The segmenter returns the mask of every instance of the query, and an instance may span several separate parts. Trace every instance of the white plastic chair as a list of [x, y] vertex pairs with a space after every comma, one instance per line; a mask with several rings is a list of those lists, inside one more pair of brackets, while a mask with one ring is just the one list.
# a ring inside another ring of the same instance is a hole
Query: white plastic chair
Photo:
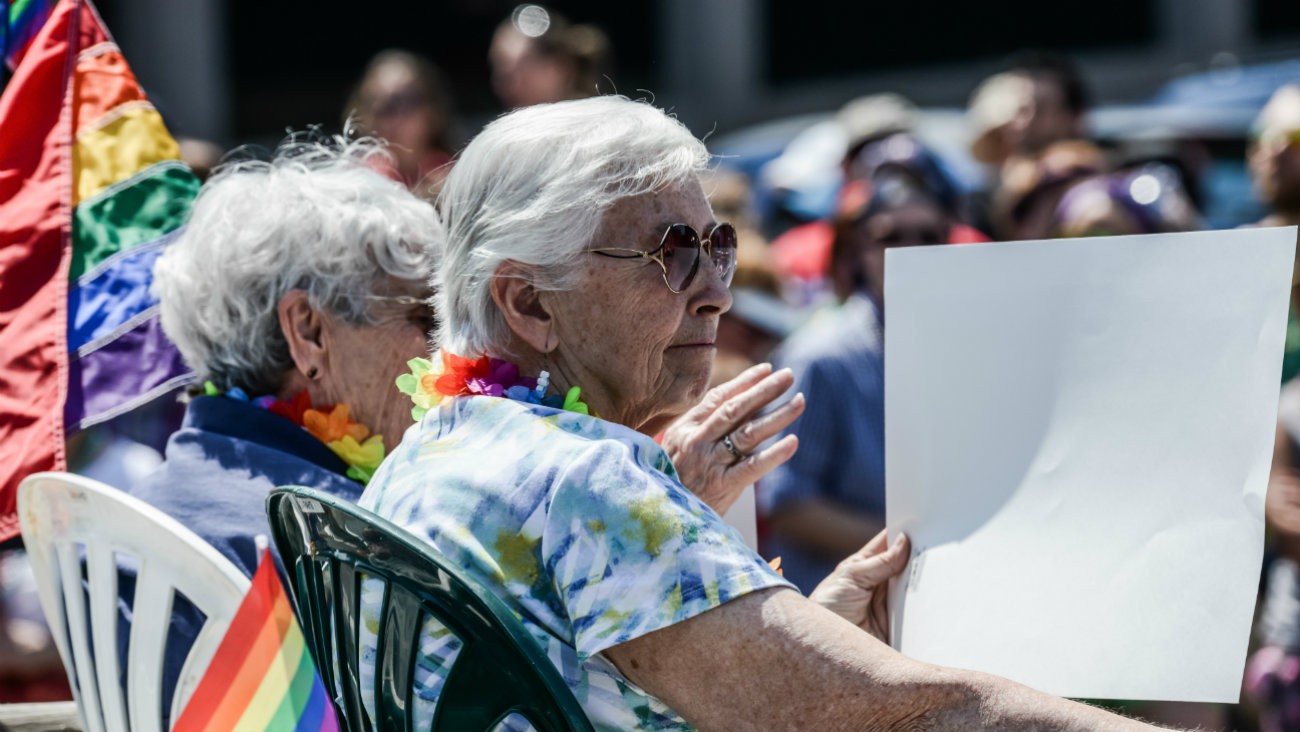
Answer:
[[[23, 480], [18, 489], [18, 510], [23, 539], [35, 573], [42, 606], [71, 683], [85, 732], [162, 732], [162, 679], [164, 655], [175, 593], [180, 592], [207, 617], [187, 657], [170, 703], [171, 719], [175, 721], [201, 678], [251, 583], [238, 568], [203, 540], [166, 514], [124, 493], [90, 479], [64, 473], [38, 473]], [[138, 563], [127, 663], [125, 700], [120, 681], [117, 635], [119, 623], [117, 557], [129, 556]]]

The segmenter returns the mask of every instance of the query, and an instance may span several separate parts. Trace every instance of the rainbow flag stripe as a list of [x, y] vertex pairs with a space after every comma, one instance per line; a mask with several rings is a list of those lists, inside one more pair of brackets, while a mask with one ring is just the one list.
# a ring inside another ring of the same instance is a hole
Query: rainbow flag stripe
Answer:
[[276, 571], [269, 550], [264, 550], [249, 590], [201, 681], [173, 728], [173, 732], [228, 732], [235, 730], [282, 732], [337, 732], [339, 728], [334, 711]]
[[15, 0], [11, 2], [0, 2], [0, 21], [4, 21], [4, 25], [0, 29], [0, 50], [3, 54], [5, 66], [10, 70], [15, 69], [33, 40], [50, 16], [53, 0]]
[[114, 417], [185, 383], [191, 375], [158, 323], [157, 304], [149, 292], [153, 262], [187, 217], [200, 182], [179, 159], [179, 148], [142, 90], [89, 0], [42, 0], [21, 0], [7, 5], [9, 40], [27, 36], [37, 19], [46, 21], [24, 45], [13, 75], [0, 97], [0, 328], [6, 347], [0, 350], [0, 411], [15, 417], [0, 426], [0, 541], [18, 533], [15, 509], [17, 481], [30, 472], [63, 468], [65, 434]]

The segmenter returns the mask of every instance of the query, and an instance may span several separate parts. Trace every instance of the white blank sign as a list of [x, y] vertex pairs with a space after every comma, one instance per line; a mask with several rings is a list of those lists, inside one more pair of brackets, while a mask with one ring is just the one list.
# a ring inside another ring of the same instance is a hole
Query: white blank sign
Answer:
[[886, 379], [887, 517], [890, 533], [906, 532], [915, 546], [911, 565], [893, 591], [893, 644], [905, 654], [925, 661], [995, 673], [1060, 696], [1234, 702], [1238, 699], [1262, 556], [1264, 499], [1273, 439], [1296, 229], [1282, 228], [888, 250], [886, 261]]

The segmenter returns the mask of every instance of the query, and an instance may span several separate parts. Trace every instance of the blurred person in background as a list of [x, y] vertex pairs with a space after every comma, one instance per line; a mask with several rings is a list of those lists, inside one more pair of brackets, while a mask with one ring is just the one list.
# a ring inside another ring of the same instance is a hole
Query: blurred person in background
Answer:
[[1071, 140], [1054, 143], [1038, 153], [1011, 157], [1003, 167], [999, 185], [992, 197], [991, 222], [995, 239], [1002, 241], [1016, 241], [1046, 239], [1052, 236], [1058, 206], [1071, 187], [1083, 181], [1107, 172], [1107, 162], [1101, 149], [1089, 142]]
[[1069, 238], [1164, 233], [1198, 230], [1200, 223], [1196, 211], [1177, 174], [1167, 166], [1152, 163], [1137, 169], [1084, 179], [1068, 189], [1058, 203], [1050, 233], [1052, 238]]
[[206, 181], [210, 176], [213, 170], [219, 163], [224, 153], [221, 147], [207, 140], [181, 137], [177, 139], [181, 159], [194, 173], [201, 182]]
[[[1300, 300], [1300, 287], [1294, 284], [1283, 366], [1284, 385], [1279, 403], [1279, 421], [1266, 504], [1266, 516], [1276, 556], [1267, 570], [1265, 597], [1256, 631], [1261, 647], [1248, 662], [1246, 688], [1259, 710], [1262, 731], [1300, 729], [1300, 378], [1300, 330], [1296, 316]], [[1258, 194], [1271, 211], [1257, 226], [1300, 225], [1300, 85], [1287, 85], [1277, 90], [1256, 120], [1247, 159]]]
[[996, 237], [1003, 236], [991, 212], [993, 192], [1002, 187], [1007, 164], [1017, 159], [1034, 158], [1057, 142], [1085, 138], [1087, 112], [1090, 105], [1090, 91], [1076, 65], [1066, 57], [1030, 50], [1012, 58], [1005, 70], [984, 80], [972, 94], [968, 110], [968, 118], [972, 133], [970, 151], [976, 160], [989, 166], [991, 177], [986, 188], [972, 195], [972, 221], [976, 227]]
[[841, 306], [824, 310], [779, 348], [777, 364], [794, 370], [795, 388], [806, 396], [806, 413], [785, 433], [798, 436], [800, 448], [792, 458], [759, 482], [759, 511], [766, 521], [765, 556], [780, 556], [785, 576], [801, 589], [808, 592], [834, 569], [838, 560], [882, 529], [885, 515], [883, 341], [884, 313], [884, 251], [891, 247], [943, 244], [949, 241], [951, 219], [944, 207], [910, 175], [896, 167], [885, 167], [871, 179], [871, 194], [845, 228], [839, 242], [844, 261], [854, 261], [856, 289]]
[[973, 92], [968, 114], [973, 130], [971, 152], [976, 159], [996, 169], [1013, 156], [1038, 153], [1053, 143], [1085, 137], [1087, 112], [1090, 105], [1090, 92], [1076, 65], [1066, 57], [1031, 50], [1012, 58], [1006, 70], [987, 79]]
[[1009, 71], [1030, 81], [1029, 97], [1003, 132], [1013, 153], [1036, 153], [1057, 141], [1085, 138], [1087, 112], [1091, 103], [1089, 90], [1078, 68], [1069, 58], [1056, 54], [1038, 51], [1029, 51], [1014, 57], [1009, 64]]
[[24, 551], [20, 549], [0, 550], [0, 704], [49, 702], [71, 700], [72, 694], [65, 671], [41, 609], [33, 569]]
[[834, 214], [830, 220], [816, 221], [788, 230], [772, 243], [773, 263], [795, 296], [790, 298], [800, 305], [842, 301], [857, 285], [845, 279], [852, 276], [853, 254], [847, 262], [840, 259], [835, 244], [844, 226], [855, 218], [871, 195], [872, 179], [880, 170], [891, 169], [910, 179], [944, 209], [950, 222], [948, 229], [951, 244], [987, 241], [988, 237], [965, 223], [966, 199], [937, 156], [906, 128], [911, 126], [914, 107], [901, 97], [889, 93], [858, 99], [846, 106], [837, 117], [844, 128], [852, 133], [841, 167], [843, 181], [838, 191]]
[[1292, 379], [1284, 385], [1279, 401], [1279, 416], [1267, 493], [1265, 515], [1274, 557], [1266, 569], [1264, 597], [1255, 631], [1260, 646], [1248, 660], [1244, 682], [1247, 697], [1255, 704], [1262, 732], [1279, 732], [1300, 729], [1300, 380]]
[[801, 320], [799, 312], [782, 299], [782, 284], [772, 264], [768, 243], [757, 227], [752, 205], [752, 190], [749, 180], [742, 173], [715, 168], [699, 175], [702, 186], [717, 219], [733, 223], [737, 233], [736, 269], [731, 286], [733, 301], [732, 308], [721, 316], [716, 337], [717, 354], [710, 383], [716, 386], [739, 376], [750, 367], [768, 360], [778, 344], [791, 334]]
[[[783, 178], [800, 179], [806, 175], [805, 166], [817, 164], [821, 154], [799, 153], [803, 145], [828, 148], [824, 152], [838, 156], [838, 174], [834, 182], [835, 200], [833, 211], [838, 212], [858, 207], [863, 203], [861, 192], [854, 187], [853, 161], [865, 147], [888, 136], [913, 130], [917, 109], [911, 101], [897, 94], [882, 93], [859, 97], [845, 104], [824, 131], [808, 130], [808, 139], [792, 141], [783, 155], [769, 166], [765, 173], [778, 188], [785, 207], [799, 207], [793, 199], [803, 194], [796, 189], [781, 189]], [[828, 289], [832, 242], [835, 235], [833, 220], [818, 218], [792, 227], [780, 234], [772, 243], [772, 262], [785, 283], [788, 299], [799, 305], [817, 304], [824, 300]]]
[[608, 38], [602, 30], [590, 24], [573, 24], [555, 12], [534, 3], [516, 6], [509, 18], [498, 26], [492, 41], [489, 55], [494, 92], [508, 109], [597, 95], [599, 84], [608, 70], [610, 52]]
[[1300, 85], [1285, 85], [1275, 92], [1256, 120], [1248, 153], [1248, 164], [1258, 196], [1269, 208], [1270, 214], [1257, 224], [1261, 226], [1300, 225]]
[[351, 123], [357, 135], [378, 137], [387, 143], [390, 157], [375, 158], [373, 162], [381, 172], [403, 183], [422, 197], [431, 199], [452, 164], [452, 156], [460, 144], [458, 126], [446, 85], [439, 71], [427, 58], [407, 51], [391, 49], [380, 52], [372, 59], [352, 94], [345, 111], [345, 124]]
[[[1300, 85], [1290, 84], [1278, 89], [1257, 117], [1253, 126], [1251, 143], [1247, 151], [1247, 161], [1257, 195], [1270, 212], [1254, 226], [1277, 226], [1300, 225]], [[1284, 353], [1283, 381], [1300, 376], [1300, 265], [1293, 273], [1292, 301]]]

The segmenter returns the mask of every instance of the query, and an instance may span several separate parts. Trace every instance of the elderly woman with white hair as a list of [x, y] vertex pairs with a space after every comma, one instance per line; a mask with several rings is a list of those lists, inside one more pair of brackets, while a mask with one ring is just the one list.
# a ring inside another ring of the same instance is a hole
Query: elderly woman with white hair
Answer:
[[[184, 229], [155, 264], [153, 290], [159, 300], [163, 328], [206, 389], [188, 403], [183, 427], [169, 438], [162, 467], [128, 491], [176, 518], [251, 576], [258, 563], [254, 536], [270, 532], [264, 509], [265, 495], [277, 485], [304, 484], [355, 501], [389, 445], [395, 445], [411, 421], [389, 374], [427, 351], [427, 332], [434, 326], [427, 282], [435, 262], [439, 224], [432, 206], [370, 168], [366, 161], [385, 152], [378, 143], [304, 139], [286, 142], [271, 161], [249, 160], [224, 165], [201, 191]], [[177, 598], [165, 661], [163, 698], [168, 698], [203, 619], [183, 598]], [[123, 562], [119, 593], [127, 621], [134, 594], [134, 569]]]
[[[651, 437], [700, 400], [708, 384], [719, 317], [729, 308], [735, 241], [731, 226], [715, 221], [697, 177], [709, 159], [704, 147], [681, 124], [649, 105], [613, 96], [530, 107], [497, 119], [464, 150], [439, 199], [446, 243], [437, 283], [440, 359], [402, 380], [428, 412], [385, 462], [362, 496], [361, 504], [422, 536], [513, 605], [567, 681], [598, 730], [720, 729], [1142, 729], [1143, 725], [981, 674], [942, 668], [906, 659], [884, 644], [884, 593], [871, 590], [906, 562], [906, 542], [900, 538], [886, 550], [883, 534], [849, 560], [808, 599], [798, 593], [682, 484], [671, 458]], [[728, 426], [734, 407], [714, 411], [711, 452], [735, 465], [763, 454], [749, 429]], [[443, 648], [421, 662], [437, 676], [449, 673]], [[799, 396], [773, 414], [798, 408]]]
[[[432, 206], [375, 170], [376, 158], [387, 153], [376, 140], [344, 141], [318, 137], [289, 139], [270, 161], [249, 160], [227, 164], [203, 187], [183, 232], [160, 256], [154, 274], [163, 327], [206, 389], [189, 403], [183, 427], [169, 439], [162, 468], [129, 491], [171, 515], [205, 539], [250, 577], [257, 565], [254, 536], [269, 533], [263, 502], [272, 487], [289, 484], [309, 486], [355, 501], [378, 464], [411, 424], [409, 401], [393, 386], [393, 375], [428, 352], [427, 336], [435, 327], [429, 285], [436, 261], [441, 228]], [[789, 420], [747, 416], [789, 385], [789, 379], [753, 376], [733, 382], [672, 429], [669, 441], [693, 488], [722, 511], [745, 483], [787, 456], [790, 448], [779, 446], [760, 459], [738, 467], [696, 448], [707, 439], [700, 422], [724, 403], [757, 440], [775, 433]], [[190, 607], [179, 601], [167, 653], [165, 699], [202, 620]], [[120, 596], [129, 609], [133, 592], [132, 569], [126, 566]]]

